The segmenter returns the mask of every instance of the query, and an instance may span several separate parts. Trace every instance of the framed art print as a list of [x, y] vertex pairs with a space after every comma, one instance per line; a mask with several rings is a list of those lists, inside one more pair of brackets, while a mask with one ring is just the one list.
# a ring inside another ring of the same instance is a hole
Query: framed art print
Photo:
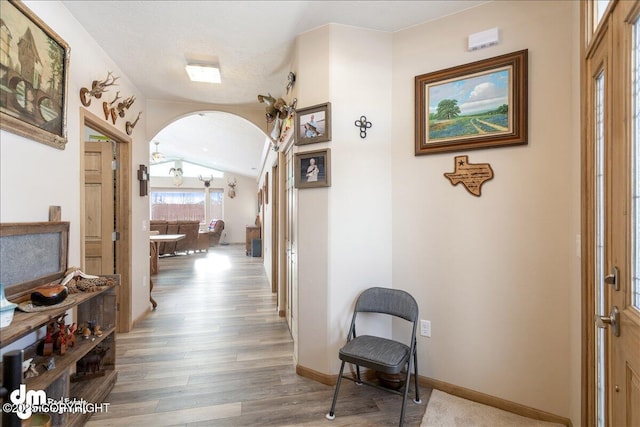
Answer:
[[420, 155], [510, 145], [527, 144], [527, 111], [528, 93], [527, 70], [528, 66], [527, 49], [512, 53], [415, 77], [415, 155]]

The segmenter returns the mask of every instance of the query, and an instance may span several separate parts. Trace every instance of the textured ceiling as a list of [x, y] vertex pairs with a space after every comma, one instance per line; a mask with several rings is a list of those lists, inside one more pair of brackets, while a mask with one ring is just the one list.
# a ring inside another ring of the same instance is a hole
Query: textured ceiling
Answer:
[[[147, 99], [218, 104], [238, 104], [257, 103], [256, 95], [260, 93], [282, 94], [290, 68], [295, 36], [328, 23], [335, 23], [391, 32], [443, 17], [486, 2], [482, 1], [152, 1], [92, 1], [62, 0], [63, 3]], [[265, 141], [264, 135], [248, 122], [236, 119], [222, 119], [223, 114], [207, 114], [179, 120], [157, 135], [148, 136], [160, 142], [160, 151], [169, 157], [212, 166], [222, 170], [255, 177]], [[216, 85], [189, 82], [184, 67], [187, 63], [204, 61], [219, 64], [223, 83]], [[210, 123], [204, 126], [201, 119], [210, 119]], [[156, 148], [150, 140], [150, 152]]]

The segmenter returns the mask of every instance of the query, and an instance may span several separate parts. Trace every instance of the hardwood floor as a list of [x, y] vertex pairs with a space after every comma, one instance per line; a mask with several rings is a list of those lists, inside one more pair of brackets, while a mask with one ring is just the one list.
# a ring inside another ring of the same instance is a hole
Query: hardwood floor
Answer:
[[[153, 277], [155, 286], [153, 292], [159, 307], [140, 321], [132, 331], [117, 336], [117, 357], [118, 381], [106, 401], [111, 404], [107, 413], [95, 414], [86, 426], [318, 426], [333, 427], [356, 426], [397, 426], [402, 397], [368, 387], [356, 385], [350, 381], [343, 381], [334, 420], [330, 422], [324, 418], [330, 406], [334, 388], [296, 375], [292, 357], [293, 345], [285, 320], [277, 315], [274, 296], [267, 281], [261, 258], [245, 257], [243, 245], [211, 247], [209, 252], [159, 259], [159, 273]], [[421, 387], [422, 405], [417, 405], [408, 399], [405, 426], [419, 426], [431, 391]]]

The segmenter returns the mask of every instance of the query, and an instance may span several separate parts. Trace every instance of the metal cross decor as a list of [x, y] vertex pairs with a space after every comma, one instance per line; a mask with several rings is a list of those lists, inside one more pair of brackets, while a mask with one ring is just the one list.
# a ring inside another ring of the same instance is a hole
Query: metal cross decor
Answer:
[[362, 138], [366, 138], [367, 134], [366, 135], [367, 129], [368, 129], [372, 127], [372, 123], [366, 120], [368, 119], [364, 115], [360, 117], [360, 119], [355, 121], [355, 126], [360, 128], [360, 137]]

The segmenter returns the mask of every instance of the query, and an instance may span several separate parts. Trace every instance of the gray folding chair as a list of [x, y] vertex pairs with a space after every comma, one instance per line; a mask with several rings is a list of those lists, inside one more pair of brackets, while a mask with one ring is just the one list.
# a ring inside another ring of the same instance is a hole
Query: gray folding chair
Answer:
[[[339, 357], [342, 361], [331, 408], [326, 418], [331, 420], [335, 418], [335, 409], [342, 378], [354, 381], [357, 385], [365, 384], [404, 396], [403, 397], [399, 426], [403, 426], [412, 366], [415, 384], [415, 396], [414, 403], [420, 404], [418, 382], [416, 340], [416, 332], [419, 313], [418, 306], [414, 298], [407, 292], [400, 290], [377, 287], [373, 287], [362, 292], [358, 298], [354, 310], [346, 344], [339, 351]], [[369, 335], [356, 336], [356, 318], [358, 314], [364, 312], [385, 314], [401, 318], [412, 323], [412, 333], [410, 342], [406, 343], [381, 337]], [[399, 391], [384, 387], [372, 382], [366, 381], [361, 378], [360, 367], [365, 367], [385, 374], [399, 374], [406, 367], [406, 378], [404, 384], [404, 390]], [[344, 368], [346, 363], [350, 363], [356, 366], [356, 377], [343, 375]]]

